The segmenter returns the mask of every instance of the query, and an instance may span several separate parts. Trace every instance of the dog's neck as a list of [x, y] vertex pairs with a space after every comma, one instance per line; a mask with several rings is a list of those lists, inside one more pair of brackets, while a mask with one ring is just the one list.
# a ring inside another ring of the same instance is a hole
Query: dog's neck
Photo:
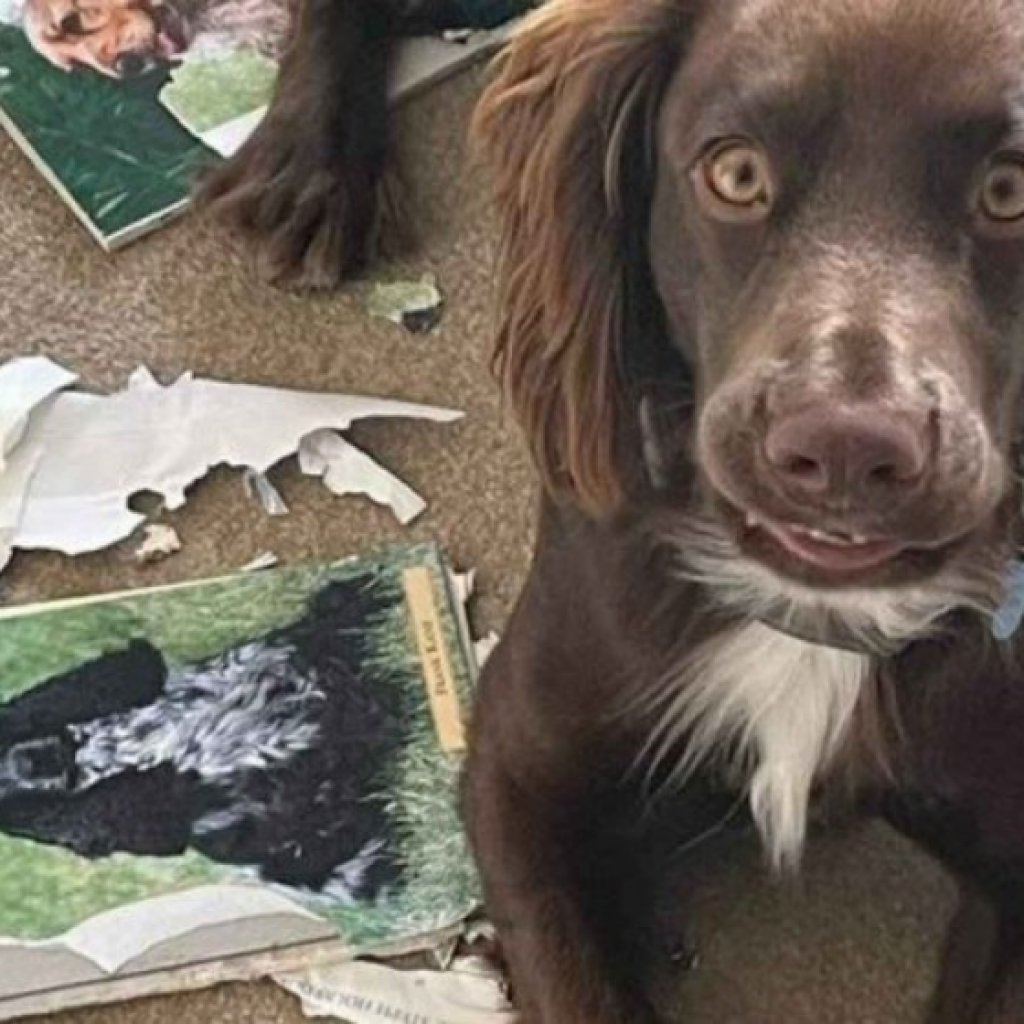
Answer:
[[869, 656], [891, 656], [897, 654], [915, 640], [913, 636], [896, 639], [891, 639], [879, 633], [865, 636], [864, 632], [852, 629], [842, 616], [819, 611], [804, 612], [798, 607], [781, 605], [763, 611], [756, 621], [768, 628], [790, 638], [815, 646], [838, 651]]
[[723, 773], [728, 782], [746, 793], [770, 861], [778, 869], [797, 867], [804, 848], [812, 789], [846, 742], [866, 688], [873, 682], [874, 665], [870, 657], [796, 639], [753, 620], [732, 626], [708, 639], [673, 669], [652, 710], [655, 723], [645, 754], [649, 770], [667, 776], [670, 784], [682, 784], [696, 771], [710, 767]]
[[[961, 600], [939, 588], [821, 594], [784, 582], [767, 569], [745, 558], [721, 530], [693, 525], [672, 539], [681, 578], [702, 588], [716, 627], [699, 645], [678, 655], [647, 709], [656, 723], [646, 752], [654, 769], [680, 783], [701, 767], [725, 765], [726, 777], [746, 792], [771, 862], [779, 868], [796, 866], [802, 854], [814, 786], [828, 776], [841, 753], [867, 751], [874, 740], [862, 742], [860, 722], [873, 738], [880, 733], [870, 713], [876, 702], [880, 665], [914, 642], [926, 638], [942, 626]], [[875, 762], [886, 762], [885, 750], [871, 750]]]

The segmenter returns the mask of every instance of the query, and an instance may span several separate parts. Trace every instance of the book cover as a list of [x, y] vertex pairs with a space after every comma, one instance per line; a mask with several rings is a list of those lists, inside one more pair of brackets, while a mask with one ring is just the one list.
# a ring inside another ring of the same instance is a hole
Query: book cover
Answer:
[[[77, 3], [61, 0], [0, 0], [0, 122], [105, 250], [115, 250], [183, 212], [200, 170], [235, 153], [258, 125], [272, 96], [280, 54], [287, 36], [288, 0], [127, 0], [123, 3]], [[428, 37], [403, 41], [391, 81], [394, 100], [408, 96], [493, 51], [505, 33], [497, 26], [526, 5], [524, 0], [465, 0], [467, 24], [494, 28], [458, 42]], [[55, 5], [67, 30], [50, 26]]]
[[463, 619], [444, 560], [433, 545], [414, 545], [340, 563], [292, 567], [148, 592], [5, 611], [0, 620], [0, 1014], [10, 1002], [133, 973], [148, 973], [337, 938], [347, 951], [384, 949], [451, 928], [478, 903], [476, 877], [461, 834], [455, 800], [463, 717], [473, 672]]

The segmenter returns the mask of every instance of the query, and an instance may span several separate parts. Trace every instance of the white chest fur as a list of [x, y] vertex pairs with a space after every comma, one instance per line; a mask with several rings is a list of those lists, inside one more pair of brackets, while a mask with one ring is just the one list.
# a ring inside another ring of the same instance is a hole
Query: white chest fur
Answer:
[[777, 868], [796, 866], [804, 846], [811, 793], [816, 778], [828, 764], [849, 731], [863, 689], [871, 673], [869, 656], [819, 646], [789, 636], [752, 620], [708, 641], [688, 658], [658, 709], [659, 720], [650, 749], [656, 760], [684, 752], [672, 772], [678, 779], [687, 776], [697, 765], [728, 750], [748, 786], [751, 809], [770, 858]]

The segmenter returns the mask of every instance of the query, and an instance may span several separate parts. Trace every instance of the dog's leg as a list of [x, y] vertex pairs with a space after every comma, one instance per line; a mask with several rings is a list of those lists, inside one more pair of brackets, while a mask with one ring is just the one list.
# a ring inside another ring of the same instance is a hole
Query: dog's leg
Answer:
[[199, 205], [253, 239], [262, 274], [272, 282], [302, 288], [331, 288], [375, 256], [410, 242], [410, 225], [400, 209], [400, 189], [390, 161], [388, 68], [392, 45], [397, 37], [450, 27], [460, 19], [458, 5], [451, 0], [302, 0], [293, 40], [284, 57], [274, 97], [264, 121], [236, 155], [206, 178], [198, 194]]
[[30, 793], [0, 802], [0, 831], [44, 843], [61, 846], [88, 858], [103, 858], [119, 852], [155, 856], [179, 855], [187, 849], [192, 811], [190, 804], [191, 786], [169, 766], [162, 766], [147, 772], [127, 772], [102, 781], [80, 793], [48, 795]]
[[284, 57], [273, 102], [263, 122], [239, 152], [205, 181], [199, 194], [200, 205], [253, 238], [262, 274], [274, 282], [309, 288], [330, 288], [363, 263], [393, 208], [385, 172], [389, 146], [387, 122], [387, 67], [391, 32], [389, 14], [382, 0], [304, 0], [291, 46]]
[[[632, 771], [644, 738], [613, 712], [617, 673], [592, 630], [575, 631], [592, 619], [567, 602], [554, 601], [543, 583], [529, 589], [501, 645], [486, 665], [473, 718], [469, 759], [463, 785], [463, 815], [483, 881], [487, 909], [496, 925], [513, 992], [524, 1024], [651, 1024], [659, 1018], [648, 996], [650, 970], [664, 952], [651, 936], [661, 863], [680, 848], [680, 832], [692, 839], [720, 820], [729, 796], [694, 790], [662, 805], [651, 802], [642, 774]], [[547, 574], [537, 569], [535, 581]]]
[[496, 926], [522, 1024], [651, 1024], [657, 1017], [641, 991], [642, 974], [626, 928], [626, 888], [633, 885], [639, 898], [639, 887], [632, 862], [620, 853], [604, 833], [609, 808], [563, 793], [523, 787], [490, 754], [478, 753], [470, 763], [465, 786], [465, 814], [472, 843], [483, 877], [487, 909]]
[[999, 1024], [1024, 1021], [1024, 758], [1020, 745], [1024, 730], [1024, 674], [1006, 671], [1013, 663], [1001, 655], [986, 662], [987, 640], [967, 634], [963, 644], [979, 643], [976, 659], [960, 663], [980, 665], [975, 678], [946, 680], [929, 662], [905, 664], [899, 711], [904, 782], [882, 807], [888, 821], [944, 863], [960, 883], [961, 898], [946, 939], [939, 980], [928, 1018], [929, 1024]]
[[1024, 921], [1019, 900], [1008, 894], [1002, 896], [984, 893], [973, 888], [964, 888], [959, 906], [950, 925], [941, 962], [939, 985], [934, 995], [927, 1024], [1008, 1024], [1024, 1020]]
[[164, 687], [167, 671], [161, 654], [149, 642], [137, 640], [122, 650], [108, 653], [40, 684], [0, 706], [0, 752], [30, 739], [48, 739], [64, 727], [145, 706], [157, 699]]

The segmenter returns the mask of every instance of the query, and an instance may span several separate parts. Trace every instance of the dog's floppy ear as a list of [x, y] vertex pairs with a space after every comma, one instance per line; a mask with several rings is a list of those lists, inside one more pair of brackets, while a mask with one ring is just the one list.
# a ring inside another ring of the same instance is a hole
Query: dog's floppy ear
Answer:
[[23, 26], [26, 36], [34, 49], [51, 63], [62, 70], [69, 71], [75, 66], [75, 42], [66, 38], [61, 28], [61, 24], [66, 16], [74, 12], [74, 7], [70, 0], [27, 0], [24, 7]]
[[594, 514], [611, 512], [622, 502], [624, 487], [618, 452], [625, 400], [622, 364], [628, 232], [646, 232], [648, 209], [639, 209], [634, 187], [624, 187], [624, 167], [649, 156], [653, 119], [667, 80], [679, 61], [699, 0], [550, 0], [527, 20], [497, 64], [497, 76], [483, 97], [475, 118], [475, 134], [495, 170], [497, 202], [503, 228], [501, 319], [493, 364], [512, 407], [523, 425], [545, 483], [556, 494], [569, 495]]

